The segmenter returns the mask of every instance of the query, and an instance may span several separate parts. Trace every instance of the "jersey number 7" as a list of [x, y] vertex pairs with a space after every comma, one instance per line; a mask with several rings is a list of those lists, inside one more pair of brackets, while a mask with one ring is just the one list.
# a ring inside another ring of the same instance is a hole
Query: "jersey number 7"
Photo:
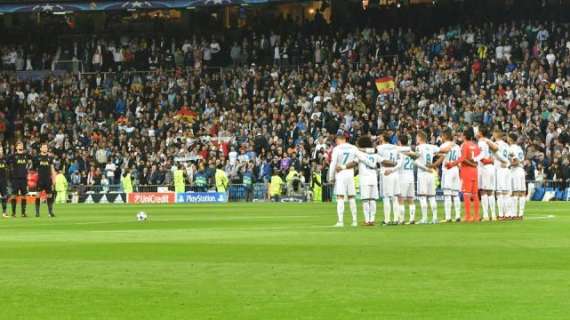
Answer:
[[349, 154], [348, 152], [344, 152], [343, 155], [343, 159], [342, 164], [344, 165], [346, 164], [348, 160]]

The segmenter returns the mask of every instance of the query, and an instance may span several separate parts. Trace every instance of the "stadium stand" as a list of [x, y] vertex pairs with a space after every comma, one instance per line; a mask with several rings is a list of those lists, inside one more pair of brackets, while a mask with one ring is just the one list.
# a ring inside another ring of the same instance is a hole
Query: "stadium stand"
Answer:
[[242, 184], [246, 171], [257, 184], [269, 182], [273, 170], [285, 174], [292, 165], [299, 173], [303, 183], [310, 183], [312, 171], [318, 164], [325, 167], [333, 136], [342, 131], [353, 142], [362, 134], [376, 135], [387, 130], [395, 141], [399, 135], [408, 135], [413, 140], [418, 129], [427, 131], [432, 143], [438, 143], [444, 127], [460, 130], [467, 125], [498, 126], [507, 131], [519, 133], [526, 155], [525, 167], [528, 181], [535, 181], [541, 191], [540, 180], [564, 193], [570, 180], [570, 147], [568, 108], [570, 101], [570, 27], [556, 22], [510, 21], [506, 23], [452, 26], [428, 36], [411, 29], [356, 28], [348, 30], [327, 26], [316, 28], [296, 28], [244, 33], [228, 39], [196, 34], [188, 37], [126, 35], [82, 38], [42, 47], [15, 42], [1, 45], [0, 122], [4, 142], [23, 138], [32, 152], [42, 140], [51, 141], [52, 149], [72, 186], [118, 186], [126, 168], [131, 169], [135, 187], [173, 185], [172, 169], [180, 159], [185, 159], [188, 185], [191, 189], [199, 172], [212, 187], [215, 167], [222, 163], [231, 183]]

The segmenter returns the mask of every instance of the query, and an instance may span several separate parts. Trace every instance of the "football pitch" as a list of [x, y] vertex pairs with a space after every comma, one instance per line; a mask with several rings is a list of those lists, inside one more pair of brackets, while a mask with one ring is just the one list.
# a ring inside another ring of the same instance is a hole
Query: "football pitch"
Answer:
[[[336, 229], [331, 227], [336, 221], [335, 204], [279, 204], [267, 203], [212, 205], [69, 205], [56, 207], [58, 217], [54, 219], [43, 218], [7, 219], [0, 221], [0, 282], [2, 319], [518, 319], [568, 319], [570, 295], [570, 203], [534, 203], [527, 203], [527, 220], [515, 222], [346, 228]], [[142, 209], [151, 216], [147, 223], [136, 222], [135, 215]], [[382, 216], [382, 208], [379, 202], [378, 218]], [[344, 222], [351, 222], [348, 213]]]

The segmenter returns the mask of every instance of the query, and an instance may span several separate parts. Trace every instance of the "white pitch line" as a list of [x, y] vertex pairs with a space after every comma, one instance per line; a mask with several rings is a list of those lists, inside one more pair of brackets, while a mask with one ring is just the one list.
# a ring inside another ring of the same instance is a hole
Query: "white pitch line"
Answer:
[[526, 220], [542, 220], [553, 219], [557, 216], [553, 215], [546, 215], [548, 216], [544, 216], [528, 217], [524, 219]]

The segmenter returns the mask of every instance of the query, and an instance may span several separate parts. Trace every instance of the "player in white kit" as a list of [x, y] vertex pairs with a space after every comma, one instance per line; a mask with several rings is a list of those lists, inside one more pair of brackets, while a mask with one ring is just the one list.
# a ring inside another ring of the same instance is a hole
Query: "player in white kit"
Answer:
[[[393, 169], [389, 168], [385, 170], [385, 174], [392, 174], [396, 175], [399, 182], [399, 217], [398, 221], [403, 224], [405, 220], [405, 207], [407, 202], [409, 209], [409, 224], [415, 224], [415, 184], [414, 173], [415, 167], [414, 160], [409, 156], [409, 152], [400, 153], [398, 164]], [[404, 135], [399, 138], [399, 145], [401, 149], [410, 147], [408, 145], [409, 141], [408, 136]]]
[[428, 222], [427, 220], [428, 200], [432, 211], [432, 223], [438, 223], [437, 213], [436, 190], [436, 185], [434, 171], [431, 167], [434, 162], [434, 158], [439, 151], [439, 147], [431, 144], [427, 144], [427, 137], [425, 133], [420, 131], [417, 135], [417, 144], [415, 153], [417, 157], [415, 164], [418, 168], [417, 179], [417, 195], [419, 200], [422, 213], [422, 218], [419, 224], [424, 224]]
[[[517, 219], [523, 219], [526, 199], [526, 189], [525, 172], [523, 166], [525, 156], [521, 147], [517, 144], [518, 138], [517, 134], [511, 133], [507, 138], [509, 145], [509, 153], [511, 164], [512, 201], [513, 201], [512, 209], [515, 214]], [[518, 210], [516, 209], [518, 204]]]
[[[358, 149], [354, 146], [346, 142], [346, 137], [343, 135], [337, 135], [336, 144], [332, 152], [332, 156], [328, 174], [328, 180], [335, 183], [335, 192], [337, 199], [337, 210], [338, 220], [335, 227], [344, 227], [344, 203], [345, 199], [348, 199], [349, 204], [352, 215], [352, 226], [357, 227], [357, 210], [355, 198], [354, 169], [345, 167], [347, 164], [355, 160]], [[337, 166], [340, 166], [340, 172], [336, 170]]]
[[496, 220], [495, 199], [493, 192], [495, 189], [495, 168], [493, 164], [494, 162], [489, 146], [487, 142], [488, 138], [488, 130], [482, 126], [477, 132], [478, 144], [480, 151], [480, 155], [474, 159], [478, 164], [478, 181], [481, 197], [481, 205], [483, 213], [483, 219], [489, 219], [489, 210], [490, 208], [492, 220]]
[[[371, 138], [367, 136], [363, 136], [359, 138], [357, 145], [362, 151], [358, 151], [356, 160], [358, 163], [358, 170], [360, 178], [360, 191], [365, 223], [368, 226], [373, 226], [375, 222], [376, 210], [376, 202], [379, 198], [378, 185], [378, 169], [382, 161], [382, 159], [374, 150]], [[351, 163], [347, 167], [353, 166]]]
[[399, 192], [398, 176], [390, 174], [386, 176], [385, 171], [388, 169], [395, 167], [400, 156], [399, 151], [400, 150], [398, 146], [388, 143], [388, 136], [380, 135], [380, 144], [377, 148], [378, 155], [383, 159], [382, 163], [381, 174], [382, 191], [384, 212], [384, 218], [383, 223], [387, 225], [392, 223], [391, 214], [393, 210], [394, 222], [398, 222], [399, 210], [398, 196]]
[[441, 182], [444, 195], [445, 222], [452, 222], [451, 212], [452, 214], [452, 207], [455, 207], [455, 222], [461, 222], [461, 203], [459, 195], [461, 184], [459, 169], [456, 165], [448, 170], [447, 163], [455, 161], [460, 157], [461, 151], [460, 145], [455, 144], [451, 129], [448, 129], [443, 132], [442, 137], [444, 142], [440, 147], [439, 153], [442, 155], [434, 165], [436, 167], [442, 164], [442, 175]]
[[[510, 198], [511, 192], [511, 186], [509, 153], [509, 146], [503, 139], [503, 132], [499, 129], [494, 129], [493, 134], [494, 142], [487, 139], [488, 148], [494, 153], [495, 183], [495, 191], [497, 199], [497, 206], [499, 219], [510, 218], [511, 214], [510, 206], [511, 202]], [[483, 220], [487, 220], [490, 218], [484, 213]], [[493, 215], [493, 221], [495, 218]]]

